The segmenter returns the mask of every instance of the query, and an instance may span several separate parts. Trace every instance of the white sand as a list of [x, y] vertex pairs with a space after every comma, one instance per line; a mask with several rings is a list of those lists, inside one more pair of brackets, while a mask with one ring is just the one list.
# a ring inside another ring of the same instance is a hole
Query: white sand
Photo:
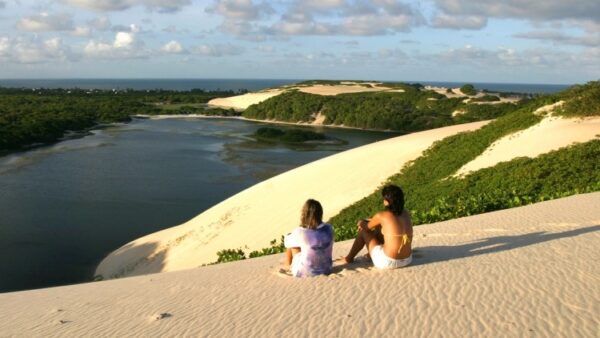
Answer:
[[[301, 280], [280, 277], [273, 273], [282, 257], [279, 255], [183, 271], [32, 291], [0, 294], [0, 336], [35, 337], [180, 337], [283, 337], [421, 337], [597, 337], [599, 332], [600, 294], [600, 207], [600, 193], [593, 193], [498, 212], [416, 227], [414, 240], [415, 252], [413, 264], [406, 268], [388, 271], [375, 271], [365, 262], [337, 267], [332, 275]], [[335, 244], [334, 253], [336, 257], [346, 253], [351, 242]]]
[[[478, 104], [490, 104], [511, 103], [515, 103], [520, 101], [521, 97], [500, 97], [500, 92], [488, 92], [478, 91], [476, 95], [472, 96], [465, 95], [459, 88], [452, 88], [450, 93], [447, 92], [448, 87], [426, 86], [423, 88], [426, 90], [431, 90], [448, 98], [452, 98], [469, 97], [463, 101], [465, 103]], [[494, 95], [499, 97], [500, 101], [480, 102], [471, 102], [471, 98], [478, 98], [486, 95]]]
[[315, 85], [308, 87], [302, 87], [298, 89], [301, 91], [307, 93], [319, 95], [331, 96], [341, 94], [349, 93], [370, 92], [384, 91], [389, 89], [388, 87], [378, 86], [373, 87], [358, 85]]
[[273, 89], [259, 92], [248, 93], [241, 95], [223, 98], [217, 98], [209, 101], [208, 104], [210, 106], [224, 108], [228, 109], [232, 108], [236, 110], [244, 110], [248, 108], [251, 104], [257, 104], [270, 98], [278, 95], [284, 92], [284, 90]]
[[224, 108], [232, 108], [236, 110], [246, 110], [250, 105], [259, 103], [265, 100], [278, 95], [286, 91], [296, 89], [302, 92], [318, 95], [330, 96], [348, 93], [371, 92], [383, 91], [396, 92], [405, 92], [401, 89], [394, 90], [374, 82], [362, 83], [344, 81], [336, 85], [297, 85], [283, 86], [279, 89], [274, 89], [240, 95], [224, 98], [218, 98], [208, 101], [209, 106]]
[[149, 235], [134, 241], [117, 250], [101, 262], [96, 273], [107, 278], [185, 269], [216, 261], [218, 251], [224, 249], [246, 248], [247, 252], [268, 247], [271, 240], [278, 239], [298, 225], [300, 209], [306, 199], [315, 198], [323, 204], [326, 219], [336, 214], [343, 208], [371, 193], [390, 176], [398, 172], [407, 162], [415, 159], [435, 141], [460, 132], [479, 128], [488, 122], [478, 122], [431, 130], [398, 137], [343, 152], [295, 169], [260, 183], [220, 203], [184, 224]]
[[[589, 141], [600, 136], [600, 117], [588, 118], [564, 118], [547, 116], [539, 123], [531, 127], [504, 137], [496, 141], [478, 157], [466, 164], [457, 171], [456, 175], [463, 175], [469, 172], [493, 166], [500, 162], [509, 161], [517, 157], [529, 157], [533, 158], [539, 155], [576, 143], [581, 143]], [[542, 111], [548, 112], [548, 109]]]

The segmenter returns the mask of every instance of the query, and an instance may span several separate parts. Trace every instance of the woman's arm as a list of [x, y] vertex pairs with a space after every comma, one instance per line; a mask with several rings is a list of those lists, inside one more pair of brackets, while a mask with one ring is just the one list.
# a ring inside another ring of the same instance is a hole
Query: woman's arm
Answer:
[[381, 217], [380, 213], [376, 213], [373, 217], [369, 219], [365, 219], [358, 222], [358, 226], [366, 230], [371, 230], [381, 225]]

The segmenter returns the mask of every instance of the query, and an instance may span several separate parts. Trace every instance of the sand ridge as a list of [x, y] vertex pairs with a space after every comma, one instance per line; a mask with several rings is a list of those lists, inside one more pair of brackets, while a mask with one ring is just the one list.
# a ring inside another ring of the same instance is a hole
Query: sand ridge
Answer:
[[[297, 168], [262, 182], [227, 199], [197, 216], [184, 224], [157, 232], [133, 241], [114, 251], [100, 263], [96, 271], [97, 275], [110, 278], [192, 268], [217, 260], [217, 252], [221, 250], [242, 248], [247, 252], [268, 247], [271, 240], [277, 239], [297, 226], [301, 206], [307, 198], [315, 198], [324, 205], [324, 220], [337, 214], [340, 210], [371, 193], [390, 176], [398, 172], [408, 162], [415, 159], [435, 141], [460, 132], [478, 129], [490, 121], [484, 121], [442, 128], [401, 136], [367, 145], [337, 154]], [[385, 166], [377, 159], [386, 159]]]
[[[600, 137], [600, 117], [578, 118], [563, 118], [549, 114], [537, 124], [528, 128], [503, 137], [493, 143], [480, 155], [459, 169], [455, 175], [463, 175], [484, 168], [491, 167], [501, 162], [509, 161], [518, 157], [533, 157], [577, 143], [583, 143]], [[559, 105], [555, 104], [540, 108], [535, 112], [540, 114], [548, 112]]]
[[[280, 278], [275, 273], [282, 256], [278, 255], [188, 270], [46, 289], [0, 294], [1, 336], [73, 337], [78, 336], [277, 336], [296, 337], [313, 336], [334, 337], [351, 336], [464, 337], [468, 336], [507, 337], [551, 336], [566, 337], [592, 337], [597, 336], [600, 308], [600, 252], [597, 248], [600, 236], [600, 193], [591, 193], [497, 212], [415, 227], [414, 260], [410, 267], [388, 271], [376, 271], [365, 261], [337, 267], [332, 275], [305, 279]], [[352, 241], [335, 243], [334, 257], [346, 254]]]

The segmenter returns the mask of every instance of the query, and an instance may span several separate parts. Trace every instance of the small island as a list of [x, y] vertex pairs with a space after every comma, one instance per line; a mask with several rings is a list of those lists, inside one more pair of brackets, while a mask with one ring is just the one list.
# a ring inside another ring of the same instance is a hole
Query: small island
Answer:
[[259, 141], [277, 143], [281, 143], [293, 145], [297, 145], [302, 144], [306, 145], [308, 144], [312, 145], [317, 144], [345, 144], [345, 141], [340, 139], [334, 138], [321, 133], [308, 130], [296, 129], [281, 129], [269, 127], [261, 127], [251, 136]]

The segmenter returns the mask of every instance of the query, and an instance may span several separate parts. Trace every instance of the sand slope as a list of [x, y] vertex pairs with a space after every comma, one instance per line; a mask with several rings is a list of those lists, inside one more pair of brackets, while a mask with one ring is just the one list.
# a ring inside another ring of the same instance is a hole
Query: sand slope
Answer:
[[370, 194], [391, 175], [397, 173], [407, 162], [416, 158], [435, 141], [462, 131], [477, 129], [488, 122], [477, 122], [421, 132], [394, 138], [346, 151], [295, 169], [260, 183], [216, 205], [183, 225], [171, 228], [137, 239], [112, 253], [98, 265], [96, 274], [109, 278], [191, 268], [217, 260], [217, 251], [224, 249], [245, 248], [247, 252], [268, 247], [271, 240], [278, 239], [298, 225], [300, 209], [306, 199], [315, 198], [324, 205], [324, 220], [337, 214], [341, 209]]
[[377, 83], [360, 83], [344, 81], [340, 84], [334, 85], [323, 85], [319, 84], [311, 85], [301, 85], [297, 86], [293, 85], [287, 86], [283, 86], [278, 89], [273, 89], [257, 92], [248, 93], [241, 95], [223, 98], [217, 98], [209, 101], [207, 105], [211, 106], [225, 108], [232, 108], [236, 110], [246, 110], [251, 104], [256, 104], [289, 90], [298, 90], [306, 93], [318, 95], [331, 96], [340, 94], [366, 92], [386, 91], [403, 92], [403, 90], [392, 90], [389, 87], [381, 86]]
[[[594, 337], [598, 336], [600, 305], [600, 207], [600, 193], [592, 193], [498, 212], [416, 227], [414, 241], [416, 250], [413, 265], [403, 269], [388, 271], [374, 271], [365, 263], [337, 267], [331, 276], [300, 280], [279, 277], [274, 272], [282, 255], [189, 270], [71, 286], [14, 293], [0, 294], [0, 335], [30, 337], [127, 336], [162, 336], [225, 337], [252, 336], [381, 337]], [[338, 256], [347, 251], [351, 242], [336, 243], [334, 254]]]
[[539, 123], [533, 126], [501, 138], [495, 142], [479, 156], [465, 165], [457, 171], [456, 175], [461, 175], [484, 168], [490, 167], [500, 162], [509, 161], [517, 157], [533, 157], [576, 143], [584, 143], [600, 136], [600, 117], [586, 118], [566, 118], [547, 116]]
[[246, 94], [223, 98], [219, 98], [213, 99], [208, 102], [208, 105], [227, 109], [231, 108], [237, 110], [244, 110], [253, 104], [257, 104], [270, 98], [278, 95], [284, 92], [284, 90], [273, 89], [259, 92], [246, 93]]

